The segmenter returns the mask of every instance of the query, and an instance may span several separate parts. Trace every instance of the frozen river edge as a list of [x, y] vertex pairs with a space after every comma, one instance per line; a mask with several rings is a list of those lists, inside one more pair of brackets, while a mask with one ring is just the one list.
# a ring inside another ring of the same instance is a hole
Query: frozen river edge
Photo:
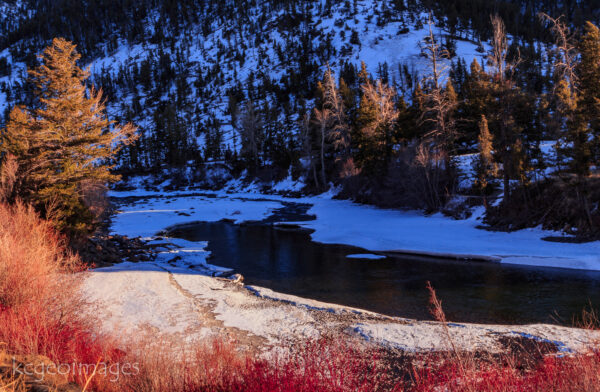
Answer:
[[[446, 350], [448, 343], [441, 324], [389, 317], [369, 312], [300, 298], [257, 287], [248, 287], [210, 276], [224, 271], [207, 263], [206, 244], [169, 239], [181, 248], [160, 254], [156, 261], [151, 263], [126, 263], [90, 272], [84, 288], [90, 298], [98, 302], [98, 309], [107, 331], [118, 329], [133, 333], [146, 332], [188, 342], [215, 336], [230, 336], [242, 343], [260, 348], [275, 347], [285, 342], [317, 337], [330, 334], [341, 334], [355, 337], [368, 344], [374, 344], [412, 351]], [[208, 196], [174, 195], [159, 198], [153, 195], [122, 205], [121, 210], [114, 218], [111, 231], [122, 235], [150, 238], [168, 226], [193, 221], [213, 221], [231, 219], [240, 222], [264, 219], [281, 206], [276, 197], [256, 194], [222, 195], [217, 194]], [[443, 217], [424, 217], [415, 213], [386, 211], [325, 198], [299, 199], [314, 205], [310, 212], [317, 215], [317, 220], [298, 224], [316, 231], [312, 235], [316, 241], [330, 243], [349, 243], [374, 251], [397, 250], [390, 232], [399, 235], [391, 219], [418, 217], [429, 220], [432, 228], [443, 226], [438, 223]], [[497, 351], [502, 349], [498, 339], [502, 336], [522, 336], [554, 342], [561, 352], [582, 351], [589, 343], [598, 339], [600, 335], [585, 330], [548, 325], [506, 326], [499, 325], [451, 324], [450, 331], [456, 344], [467, 350]], [[364, 224], [364, 233], [348, 222], [348, 217], [368, 223], [378, 218], [379, 224], [387, 229], [388, 234], [373, 231], [373, 225]], [[122, 193], [114, 196], [134, 196]], [[336, 225], [344, 228], [336, 231]]]

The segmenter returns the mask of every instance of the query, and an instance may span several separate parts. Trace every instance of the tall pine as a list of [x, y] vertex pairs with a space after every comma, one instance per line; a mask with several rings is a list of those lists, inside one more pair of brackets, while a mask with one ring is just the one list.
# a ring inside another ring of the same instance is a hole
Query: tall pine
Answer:
[[579, 175], [587, 175], [593, 158], [592, 153], [592, 141], [594, 137], [600, 137], [600, 29], [590, 22], [586, 22], [584, 33], [579, 43], [578, 48], [580, 55], [580, 60], [575, 69], [578, 79], [578, 96], [576, 113], [568, 129], [568, 139], [572, 144], [572, 170]]
[[475, 186], [485, 193], [487, 191], [490, 180], [495, 177], [497, 168], [493, 156], [493, 138], [489, 130], [487, 119], [483, 114], [478, 124], [479, 128], [478, 145], [478, 152], [479, 152], [475, 167], [477, 176]]
[[87, 86], [86, 81], [90, 75], [88, 71], [80, 68], [77, 64], [80, 57], [74, 44], [62, 38], [56, 38], [40, 57], [42, 64], [29, 72], [38, 103], [34, 108], [14, 108], [2, 136], [2, 149], [6, 156], [14, 156], [19, 166], [15, 194], [38, 207], [43, 212], [52, 212], [57, 215], [59, 227], [74, 232], [86, 232], [92, 229], [95, 218], [95, 205], [91, 202], [101, 194], [105, 184], [117, 181], [120, 177], [110, 172], [114, 165], [114, 158], [121, 147], [135, 140], [135, 127], [129, 124], [121, 127], [107, 118], [101, 91]]

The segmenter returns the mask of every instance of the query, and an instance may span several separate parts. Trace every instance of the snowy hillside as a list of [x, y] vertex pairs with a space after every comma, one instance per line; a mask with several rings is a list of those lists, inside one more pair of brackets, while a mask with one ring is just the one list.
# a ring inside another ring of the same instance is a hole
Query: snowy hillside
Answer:
[[[298, 191], [319, 193], [340, 186], [340, 197], [388, 208], [405, 208], [440, 211], [460, 199], [469, 204], [487, 203], [487, 198], [508, 200], [513, 187], [531, 205], [507, 221], [500, 215], [492, 224], [504, 229], [542, 225], [555, 231], [590, 226], [590, 219], [581, 220], [579, 212], [547, 222], [553, 216], [542, 213], [518, 223], [527, 210], [536, 211], [549, 200], [532, 201], [527, 185], [540, 184], [535, 194], [548, 200], [558, 193], [547, 189], [555, 173], [568, 168], [580, 150], [572, 142], [569, 119], [555, 85], [560, 69], [550, 19], [543, 24], [536, 15], [544, 9], [541, 3], [515, 13], [512, 1], [493, 8], [453, 10], [448, 1], [357, 0], [245, 1], [183, 0], [175, 3], [153, 0], [76, 2], [72, 0], [6, 2], [1, 11], [9, 32], [0, 41], [0, 126], [6, 119], [11, 105], [36, 106], [32, 86], [25, 83], [26, 69], [40, 64], [35, 56], [55, 38], [64, 34], [75, 43], [91, 76], [87, 82], [102, 88], [111, 121], [136, 124], [140, 138], [121, 150], [115, 161], [124, 177], [150, 176], [153, 187], [170, 179], [170, 187], [220, 188], [233, 177], [269, 186], [288, 178]], [[596, 168], [583, 153], [579, 175]], [[571, 199], [565, 211], [579, 211], [581, 203]], [[464, 216], [458, 204], [445, 211], [455, 216]], [[568, 22], [578, 29], [586, 22], [574, 17]], [[56, 3], [73, 8], [69, 14], [55, 8]], [[595, 102], [594, 90], [589, 90], [584, 102]], [[586, 40], [596, 40], [591, 22]], [[519, 24], [527, 19], [532, 23], [525, 32]], [[595, 107], [588, 108], [590, 118], [598, 118]], [[546, 210], [565, 201], [550, 201]], [[487, 164], [478, 166], [483, 153]]]
[[[228, 106], [228, 91], [246, 83], [250, 75], [260, 75], [282, 85], [286, 83], [285, 78], [300, 64], [290, 60], [297, 51], [303, 37], [295, 35], [295, 31], [287, 31], [277, 28], [277, 22], [285, 15], [284, 11], [274, 12], [266, 22], [259, 22], [261, 16], [257, 7], [247, 13], [254, 22], [244, 26], [246, 31], [237, 31], [233, 21], [216, 22], [210, 27], [213, 32], [203, 37], [201, 30], [205, 26], [196, 26], [196, 31], [187, 32], [178, 39], [174, 48], [163, 48], [163, 55], [173, 60], [172, 67], [184, 72], [190, 89], [188, 96], [191, 102], [197, 96], [207, 96], [199, 106], [200, 112], [195, 119], [195, 123], [204, 123], [211, 118], [217, 119], [221, 125], [224, 145], [233, 150], [239, 148], [239, 136], [233, 132]], [[373, 75], [380, 75], [383, 67], [389, 69], [389, 79], [399, 81], [403, 79], [402, 68], [407, 69], [415, 80], [429, 72], [427, 61], [421, 53], [420, 45], [428, 35], [427, 14], [421, 14], [413, 21], [408, 13], [380, 27], [375, 13], [387, 2], [378, 0], [360, 2], [355, 16], [339, 2], [330, 14], [326, 14], [316, 5], [311, 9], [313, 24], [299, 27], [315, 33], [311, 45], [314, 49], [331, 42], [331, 50], [310, 60], [315, 63], [320, 71], [314, 77], [320, 76], [328, 63], [335, 71], [347, 62], [359, 67], [362, 60]], [[120, 46], [118, 50], [106, 57], [95, 60], [90, 65], [92, 72], [97, 75], [110, 74], [115, 80], [123, 69], [130, 70], [143, 63], [157, 61], [160, 45], [152, 44], [131, 46]], [[117, 104], [110, 106], [113, 115], [123, 115], [125, 110], [120, 103], [139, 93], [140, 104], [148, 110], [153, 104], [138, 86], [138, 91], [118, 91], [115, 97]], [[464, 59], [468, 65], [477, 57], [481, 63], [483, 55], [477, 51], [477, 45], [472, 41], [458, 40], [456, 58]], [[199, 76], [190, 74], [189, 69], [203, 76], [217, 71], [218, 76], [199, 91], [197, 87]], [[147, 130], [153, 126], [148, 115], [142, 115], [135, 122]], [[261, 35], [254, 33], [252, 27], [261, 24], [267, 27]], [[160, 99], [167, 100], [177, 87], [172, 85]], [[358, 33], [359, 43], [351, 43], [354, 31]], [[197, 139], [199, 147], [203, 147], [205, 134]], [[441, 36], [448, 34], [443, 29], [437, 29], [436, 33]], [[404, 86], [410, 91], [411, 86]]]
[[[324, 3], [319, 1], [309, 1], [291, 9], [287, 7], [272, 8], [262, 4], [241, 6], [244, 16], [229, 18], [209, 8], [201, 15], [197, 15], [199, 21], [175, 36], [155, 38], [164, 35], [158, 13], [150, 13], [142, 23], [149, 39], [133, 44], [118, 36], [101, 46], [103, 54], [88, 61], [94, 83], [103, 88], [109, 99], [109, 111], [113, 116], [135, 122], [145, 134], [142, 140], [169, 156], [175, 150], [186, 157], [185, 161], [200, 159], [192, 153], [196, 150], [203, 160], [219, 159], [240, 149], [240, 136], [235, 130], [238, 126], [231, 118], [243, 109], [241, 102], [250, 97], [257, 108], [273, 112], [269, 119], [271, 131], [288, 143], [296, 137], [299, 116], [308, 109], [316, 84], [329, 64], [336, 74], [342, 74], [350, 65], [360, 69], [361, 60], [365, 62], [370, 73], [391, 82], [410, 99], [414, 83], [428, 72], [426, 60], [420, 48], [428, 33], [428, 13], [411, 11], [398, 12], [385, 0], [356, 1], [354, 7], [347, 2]], [[467, 65], [475, 58], [482, 58], [472, 33], [461, 33], [462, 39], [450, 38], [441, 21], [436, 20], [434, 31], [440, 41], [451, 39], [457, 49], [453, 62], [463, 58]], [[0, 75], [0, 114], [13, 103], [16, 93], [5, 88], [15, 84], [24, 74], [24, 64], [13, 61], [9, 51], [5, 50], [0, 54], [12, 67], [11, 75]], [[179, 134], [176, 146], [157, 146], [158, 140], [174, 133]], [[18, 10], [17, 3], [4, 11], [5, 16]], [[150, 162], [143, 162], [141, 166], [151, 166]], [[145, 161], [154, 159], [149, 153]]]

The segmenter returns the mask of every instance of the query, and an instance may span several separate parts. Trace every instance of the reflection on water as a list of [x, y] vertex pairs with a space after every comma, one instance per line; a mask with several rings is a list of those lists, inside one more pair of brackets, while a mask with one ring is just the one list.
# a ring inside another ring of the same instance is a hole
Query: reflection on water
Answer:
[[208, 249], [213, 253], [210, 263], [231, 268], [244, 275], [246, 283], [270, 288], [276, 291], [370, 310], [389, 315], [429, 320], [426, 281], [431, 281], [443, 303], [449, 320], [467, 322], [500, 323], [531, 323], [538, 322], [571, 324], [573, 317], [579, 315], [585, 306], [600, 304], [600, 272], [532, 268], [488, 263], [453, 261], [407, 257], [403, 256], [377, 260], [349, 259], [346, 255], [366, 252], [352, 247], [320, 244], [312, 242], [308, 234], [295, 231], [282, 231], [266, 225], [236, 225], [227, 222], [201, 223], [179, 228], [169, 235], [195, 241], [209, 241]]

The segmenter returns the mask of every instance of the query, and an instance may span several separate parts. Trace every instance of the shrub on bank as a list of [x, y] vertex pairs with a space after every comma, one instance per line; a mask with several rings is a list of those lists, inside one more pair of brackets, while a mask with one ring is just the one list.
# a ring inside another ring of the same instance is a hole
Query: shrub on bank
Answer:
[[76, 299], [77, 281], [61, 272], [70, 272], [83, 269], [78, 258], [66, 251], [64, 238], [55, 233], [50, 223], [39, 218], [32, 208], [21, 203], [17, 203], [13, 205], [0, 204], [0, 306], [11, 308], [18, 308], [23, 305], [29, 306], [34, 303], [41, 307], [65, 306], [70, 300]]
[[414, 382], [407, 390], [419, 392], [447, 391], [458, 392], [514, 392], [527, 391], [550, 392], [591, 392], [600, 391], [600, 353], [596, 351], [591, 351], [587, 354], [559, 357], [554, 356], [545, 358], [532, 370], [524, 370], [513, 366], [514, 360], [504, 357], [492, 362], [482, 361], [464, 370], [456, 360], [444, 360], [440, 362], [438, 358], [430, 358], [427, 364], [414, 372]]
[[[32, 208], [17, 202], [13, 205], [0, 204], [0, 349], [10, 355], [28, 355], [44, 357], [58, 364], [95, 363], [101, 358], [106, 361], [114, 360], [118, 353], [106, 338], [96, 332], [93, 321], [82, 313], [85, 303], [80, 293], [81, 275], [74, 272], [83, 272], [84, 268], [78, 257], [67, 251], [65, 239], [57, 234], [50, 222], [40, 219]], [[72, 371], [69, 378], [80, 383], [85, 383], [85, 375]]]

